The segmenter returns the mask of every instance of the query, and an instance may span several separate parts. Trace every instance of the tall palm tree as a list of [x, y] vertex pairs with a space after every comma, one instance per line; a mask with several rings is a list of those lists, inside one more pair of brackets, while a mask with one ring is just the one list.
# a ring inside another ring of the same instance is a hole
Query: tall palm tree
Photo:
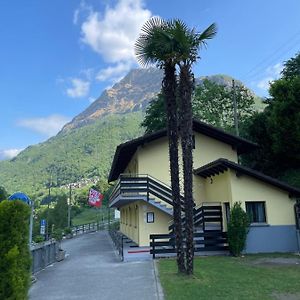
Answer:
[[217, 31], [216, 25], [213, 23], [201, 33], [197, 33], [194, 28], [190, 29], [185, 23], [177, 19], [169, 21], [167, 26], [172, 35], [176, 49], [175, 59], [180, 69], [178, 93], [179, 101], [180, 130], [182, 153], [183, 166], [184, 188], [185, 224], [186, 248], [186, 271], [188, 275], [193, 274], [193, 268], [194, 246], [193, 240], [194, 232], [193, 211], [194, 207], [193, 194], [193, 139], [192, 106], [192, 95], [194, 87], [194, 76], [192, 70], [192, 66], [197, 60], [199, 58], [198, 53], [199, 48], [203, 45], [206, 45], [206, 41], [213, 38]]
[[147, 21], [141, 29], [141, 33], [135, 44], [135, 52], [137, 59], [142, 66], [146, 66], [150, 64], [155, 64], [164, 71], [164, 75], [162, 85], [162, 89], [166, 107], [167, 115], [167, 129], [169, 144], [169, 150], [170, 168], [173, 208], [173, 215], [175, 239], [177, 254], [177, 261], [178, 271], [182, 273], [186, 272], [185, 268], [183, 244], [183, 239], [181, 219], [181, 205], [179, 181], [178, 146], [178, 121], [176, 95], [177, 84], [176, 73], [176, 63], [174, 50], [175, 46], [173, 37], [168, 32], [168, 23], [159, 18], [155, 17]]

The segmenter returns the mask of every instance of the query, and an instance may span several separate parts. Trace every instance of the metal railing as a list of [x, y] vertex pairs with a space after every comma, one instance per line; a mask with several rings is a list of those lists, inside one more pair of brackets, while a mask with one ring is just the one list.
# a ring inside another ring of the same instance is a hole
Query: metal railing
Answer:
[[[173, 207], [172, 192], [171, 188], [162, 182], [156, 179], [149, 175], [145, 175], [139, 174], [140, 175], [121, 174], [114, 187], [111, 195], [109, 201], [111, 204], [120, 194], [123, 197], [141, 196], [142, 195], [146, 196], [148, 201], [150, 196], [151, 195], [167, 203]], [[183, 196], [181, 196], [181, 201], [183, 211], [184, 209]]]

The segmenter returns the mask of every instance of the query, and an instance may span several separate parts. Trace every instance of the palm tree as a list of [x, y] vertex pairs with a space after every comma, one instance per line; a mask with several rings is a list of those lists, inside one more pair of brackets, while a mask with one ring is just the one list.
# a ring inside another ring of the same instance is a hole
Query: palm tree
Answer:
[[185, 271], [182, 228], [181, 219], [181, 205], [179, 181], [178, 146], [178, 121], [176, 95], [177, 84], [176, 71], [176, 63], [174, 49], [175, 47], [173, 37], [168, 32], [167, 24], [168, 23], [159, 18], [155, 17], [147, 21], [141, 29], [141, 33], [135, 44], [135, 52], [137, 59], [142, 66], [146, 66], [150, 64], [155, 64], [164, 71], [164, 75], [162, 85], [162, 89], [166, 107], [167, 115], [167, 131], [169, 143], [169, 151], [170, 167], [171, 183], [173, 206], [173, 215], [175, 240], [177, 255], [177, 264], [179, 273], [184, 273]]
[[177, 19], [175, 19], [168, 22], [169, 33], [170, 31], [176, 45], [176, 52], [175, 59], [180, 69], [179, 80], [178, 95], [180, 123], [180, 130], [182, 153], [183, 166], [184, 188], [185, 225], [186, 247], [186, 271], [188, 275], [193, 274], [193, 268], [194, 246], [193, 240], [194, 232], [193, 211], [194, 207], [193, 194], [193, 156], [192, 152], [193, 148], [193, 134], [192, 111], [192, 95], [194, 87], [194, 76], [192, 70], [192, 65], [198, 60], [198, 51], [201, 46], [206, 44], [206, 40], [213, 38], [217, 32], [216, 25], [213, 23], [201, 33], [197, 33], [194, 28], [190, 30], [185, 23]]

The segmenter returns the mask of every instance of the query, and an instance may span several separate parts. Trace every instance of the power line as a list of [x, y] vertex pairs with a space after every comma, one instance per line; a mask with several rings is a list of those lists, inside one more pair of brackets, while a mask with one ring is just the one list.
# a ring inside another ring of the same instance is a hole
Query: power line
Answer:
[[268, 57], [263, 59], [246, 73], [246, 74], [242, 76], [242, 79], [248, 79], [255, 78], [261, 71], [262, 70], [268, 67], [276, 60], [277, 60], [282, 57], [282, 55], [287, 53], [297, 45], [300, 41], [300, 29], [299, 31], [282, 44], [272, 53]]

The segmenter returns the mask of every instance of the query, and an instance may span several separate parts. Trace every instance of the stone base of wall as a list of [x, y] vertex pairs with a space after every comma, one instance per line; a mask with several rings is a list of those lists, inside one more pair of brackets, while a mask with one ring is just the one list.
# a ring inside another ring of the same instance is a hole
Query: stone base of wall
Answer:
[[251, 226], [248, 234], [247, 239], [245, 253], [254, 253], [287, 252], [299, 252], [299, 240], [298, 242], [296, 227], [293, 225], [285, 225], [273, 226], [265, 225], [259, 226]]

